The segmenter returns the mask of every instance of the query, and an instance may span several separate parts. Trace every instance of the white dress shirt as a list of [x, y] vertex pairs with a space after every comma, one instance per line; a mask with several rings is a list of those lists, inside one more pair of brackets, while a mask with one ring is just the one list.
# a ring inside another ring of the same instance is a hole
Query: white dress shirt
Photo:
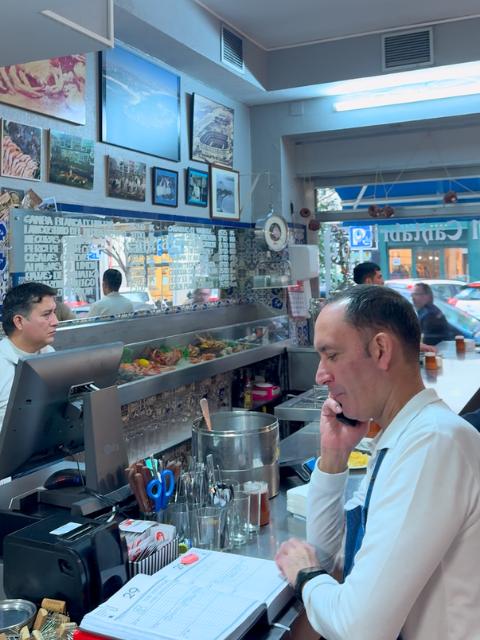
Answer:
[[402, 640], [480, 640], [480, 434], [445, 405], [432, 389], [425, 389], [410, 400], [377, 438], [367, 473], [356, 494], [344, 506], [343, 494], [349, 472], [334, 474], [323, 473], [316, 467], [312, 475], [307, 508], [307, 540], [317, 548], [319, 561], [326, 570], [331, 571], [342, 562], [344, 523], [344, 509], [363, 504], [377, 452], [384, 447], [388, 449], [378, 474], [371, 498], [365, 536], [351, 573], [342, 585], [326, 574], [313, 578], [303, 588], [303, 597], [308, 617], [313, 627], [328, 640], [395, 640], [401, 632]]
[[[20, 358], [24, 358], [36, 355], [19, 349], [7, 336], [0, 341], [0, 430], [2, 426], [15, 374], [15, 368]], [[53, 346], [47, 345], [37, 352], [37, 354], [49, 353], [54, 351]]]
[[101, 317], [133, 312], [133, 304], [129, 299], [117, 292], [111, 292], [105, 296], [100, 300], [92, 305], [89, 312], [88, 317]]

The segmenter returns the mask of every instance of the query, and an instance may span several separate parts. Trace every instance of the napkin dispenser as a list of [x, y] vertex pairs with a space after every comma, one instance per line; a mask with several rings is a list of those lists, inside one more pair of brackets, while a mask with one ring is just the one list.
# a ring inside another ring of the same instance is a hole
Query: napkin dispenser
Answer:
[[115, 592], [127, 581], [126, 564], [126, 549], [115, 522], [103, 523], [81, 517], [73, 518], [66, 512], [43, 519], [8, 535], [4, 538], [4, 590], [8, 598], [21, 598], [40, 603], [43, 597], [65, 600], [69, 614], [74, 621], [79, 622], [85, 613], [97, 606]]

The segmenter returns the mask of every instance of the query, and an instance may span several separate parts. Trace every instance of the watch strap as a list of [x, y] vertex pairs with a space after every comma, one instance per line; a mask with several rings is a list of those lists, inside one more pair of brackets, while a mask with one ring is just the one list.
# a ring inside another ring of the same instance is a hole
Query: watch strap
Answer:
[[328, 573], [326, 571], [317, 566], [302, 569], [298, 572], [294, 588], [296, 597], [303, 602], [302, 595], [303, 588], [308, 581], [313, 578], [319, 575]]

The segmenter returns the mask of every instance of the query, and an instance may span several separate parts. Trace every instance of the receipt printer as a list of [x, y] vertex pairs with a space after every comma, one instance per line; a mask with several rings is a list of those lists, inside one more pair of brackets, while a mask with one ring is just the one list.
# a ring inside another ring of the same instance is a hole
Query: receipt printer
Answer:
[[4, 590], [8, 598], [22, 598], [39, 603], [44, 597], [65, 600], [71, 619], [78, 623], [85, 614], [116, 592], [127, 581], [126, 566], [126, 548], [120, 537], [117, 523], [100, 523], [94, 520], [81, 517], [73, 517], [64, 512], [44, 519], [7, 535], [4, 540]]

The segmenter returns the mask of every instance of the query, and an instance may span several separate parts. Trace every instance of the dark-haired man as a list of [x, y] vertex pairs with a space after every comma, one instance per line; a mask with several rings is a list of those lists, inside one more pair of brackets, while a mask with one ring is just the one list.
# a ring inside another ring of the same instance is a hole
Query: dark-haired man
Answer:
[[[342, 640], [449, 640], [454, 632], [456, 640], [480, 639], [480, 580], [472, 579], [480, 570], [480, 435], [440, 400], [434, 390], [424, 388], [418, 365], [420, 328], [413, 306], [396, 292], [385, 287], [357, 286], [328, 301], [317, 318], [314, 344], [321, 357], [316, 382], [328, 385], [330, 395], [322, 409], [320, 422], [321, 456], [312, 475], [307, 506], [307, 543], [292, 539], [281, 546], [276, 557], [277, 564], [302, 597], [310, 623], [324, 638]], [[351, 500], [344, 504], [348, 456], [367, 431], [370, 417], [383, 428], [375, 440], [367, 474]], [[353, 427], [336, 418], [340, 411], [359, 422]], [[343, 570], [344, 582], [339, 582], [328, 574]]]
[[102, 280], [102, 289], [105, 297], [92, 305], [88, 317], [103, 317], [107, 316], [133, 312], [133, 303], [118, 292], [122, 283], [122, 275], [120, 271], [114, 268], [105, 270]]
[[366, 261], [367, 262], [360, 263], [355, 266], [353, 272], [353, 279], [356, 284], [369, 284], [382, 285], [385, 283], [382, 275], [380, 266], [374, 262]]
[[412, 293], [412, 300], [418, 315], [422, 335], [424, 344], [435, 345], [444, 340], [448, 340], [453, 338], [453, 332], [444, 315], [440, 309], [433, 303], [433, 292], [431, 287], [426, 283], [421, 282], [415, 284]]
[[2, 425], [14, 377], [16, 365], [20, 359], [35, 354], [46, 353], [54, 350], [52, 346], [58, 322], [55, 312], [57, 291], [49, 286], [41, 283], [28, 282], [12, 288], [6, 294], [3, 302], [2, 317], [2, 324], [6, 337], [0, 341], [0, 429]]

